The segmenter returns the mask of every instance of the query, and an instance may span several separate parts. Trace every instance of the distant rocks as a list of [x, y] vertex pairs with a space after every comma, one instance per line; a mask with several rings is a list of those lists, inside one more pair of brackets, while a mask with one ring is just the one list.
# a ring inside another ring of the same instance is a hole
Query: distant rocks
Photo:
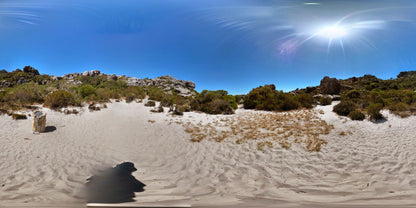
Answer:
[[398, 76], [397, 74], [397, 78], [409, 77], [416, 76], [416, 71], [402, 71], [404, 72], [400, 72]]
[[92, 70], [90, 71], [84, 71], [82, 74], [82, 76], [90, 76], [92, 77], [100, 75], [102, 73], [98, 70]]
[[191, 81], [187, 81], [181, 80], [176, 79], [171, 76], [163, 76], [152, 79], [140, 79], [131, 77], [127, 78], [127, 82], [128, 86], [156, 86], [166, 91], [174, 90], [176, 92], [180, 95], [183, 96], [190, 96], [194, 95], [195, 83]]
[[336, 78], [330, 78], [327, 76], [326, 76], [321, 80], [320, 84], [320, 87], [319, 87], [322, 94], [339, 94], [341, 89], [341, 86], [339, 82]]

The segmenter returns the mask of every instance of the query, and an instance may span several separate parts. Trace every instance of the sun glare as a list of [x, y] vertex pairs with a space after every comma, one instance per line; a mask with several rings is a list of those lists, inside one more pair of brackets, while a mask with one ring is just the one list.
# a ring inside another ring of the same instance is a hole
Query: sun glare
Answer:
[[341, 38], [347, 35], [347, 31], [346, 28], [339, 26], [331, 26], [327, 27], [322, 28], [324, 29], [319, 30], [318, 35], [322, 37], [325, 37], [330, 39], [334, 39]]

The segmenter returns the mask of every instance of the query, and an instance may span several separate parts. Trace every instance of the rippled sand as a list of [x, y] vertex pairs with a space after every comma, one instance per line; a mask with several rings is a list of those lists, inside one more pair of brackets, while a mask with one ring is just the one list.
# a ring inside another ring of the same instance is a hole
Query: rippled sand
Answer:
[[369, 121], [354, 121], [336, 116], [332, 111], [332, 106], [318, 106], [313, 112], [318, 117], [335, 126], [330, 133], [319, 137], [327, 141], [320, 152], [308, 152], [303, 143], [293, 143], [289, 149], [282, 148], [278, 141], [270, 148], [258, 149], [258, 140], [249, 140], [236, 145], [237, 138], [228, 137], [220, 143], [208, 138], [198, 142], [191, 142], [191, 134], [186, 132], [186, 123], [199, 124], [213, 123], [222, 119], [231, 121], [249, 115], [258, 115], [255, 120], [269, 113], [240, 110], [234, 115], [209, 115], [197, 113], [187, 113], [182, 117], [148, 112], [150, 108], [144, 107], [142, 103], [120, 103], [108, 104], [109, 108], [94, 112], [84, 111], [77, 115], [67, 115], [47, 110], [47, 125], [56, 127], [55, 131], [36, 135], [31, 132], [32, 119], [15, 121], [9, 117], [0, 115], [0, 207], [26, 206], [34, 204], [79, 207], [85, 206], [84, 187], [86, 180], [98, 170], [127, 161], [133, 162], [138, 170], [132, 174], [139, 180], [146, 184], [145, 191], [136, 194], [136, 203], [145, 203], [190, 204], [194, 206], [216, 206], [257, 207], [270, 206], [297, 207], [307, 206], [346, 207], [368, 205], [376, 206], [416, 205], [416, 117], [402, 119], [384, 112], [388, 119], [384, 122], [375, 124]]

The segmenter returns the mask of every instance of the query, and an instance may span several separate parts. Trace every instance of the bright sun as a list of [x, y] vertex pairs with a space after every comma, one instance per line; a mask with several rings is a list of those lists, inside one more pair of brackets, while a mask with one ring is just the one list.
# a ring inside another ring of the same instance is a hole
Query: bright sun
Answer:
[[330, 39], [334, 39], [341, 38], [347, 35], [347, 31], [346, 28], [339, 26], [328, 26], [330, 27], [325, 27], [322, 29], [318, 31], [318, 35], [322, 37], [325, 37]]

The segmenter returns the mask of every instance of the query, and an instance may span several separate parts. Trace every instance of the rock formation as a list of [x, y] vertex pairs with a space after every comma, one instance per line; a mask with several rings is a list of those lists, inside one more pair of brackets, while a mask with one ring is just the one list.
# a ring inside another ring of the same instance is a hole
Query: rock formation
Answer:
[[190, 96], [194, 95], [195, 83], [191, 81], [187, 81], [181, 80], [176, 79], [171, 76], [163, 76], [152, 79], [140, 79], [132, 77], [127, 77], [127, 82], [128, 86], [156, 86], [166, 91], [175, 90], [179, 95], [184, 96]]
[[339, 94], [340, 92], [341, 86], [339, 82], [336, 78], [330, 78], [327, 76], [326, 76], [321, 80], [320, 85], [320, 90], [322, 94]]

